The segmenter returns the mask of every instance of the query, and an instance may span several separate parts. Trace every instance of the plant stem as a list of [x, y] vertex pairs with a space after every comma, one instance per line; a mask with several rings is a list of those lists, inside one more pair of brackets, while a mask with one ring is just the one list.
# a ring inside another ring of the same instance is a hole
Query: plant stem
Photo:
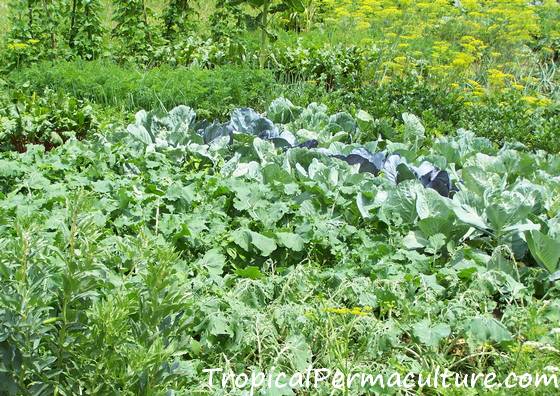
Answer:
[[147, 8], [146, 1], [143, 1], [142, 3], [143, 11], [143, 15], [145, 27], [147, 34], [148, 42], [151, 43], [152, 41], [151, 32], [149, 28], [147, 12]]
[[30, 39], [34, 37], [33, 32], [33, 8], [32, 1], [30, 0], [28, 0], [28, 23]]
[[260, 69], [264, 68], [266, 61], [267, 53], [266, 55], [267, 45], [267, 31], [268, 15], [270, 4], [270, 0], [264, 2], [263, 9], [261, 17], [261, 34], [260, 57]]
[[71, 21], [69, 39], [69, 47], [72, 48], [74, 47], [75, 30], [76, 14], [77, 4], [77, 0], [73, 0], [72, 6], [71, 17]]

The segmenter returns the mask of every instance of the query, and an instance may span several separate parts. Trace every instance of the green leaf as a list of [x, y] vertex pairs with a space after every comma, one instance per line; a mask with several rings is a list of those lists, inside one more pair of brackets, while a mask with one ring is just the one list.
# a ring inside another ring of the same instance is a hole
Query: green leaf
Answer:
[[128, 126], [127, 131], [136, 139], [146, 145], [150, 145], [155, 141], [154, 137], [150, 134], [148, 130], [144, 125], [148, 125], [149, 115], [145, 110], [142, 110], [136, 114], [136, 123]]
[[239, 276], [239, 277], [251, 279], [255, 280], [260, 279], [264, 276], [258, 267], [252, 266], [247, 266], [249, 267], [235, 270], [235, 274]]
[[249, 231], [251, 238], [251, 242], [256, 248], [260, 250], [262, 256], [266, 257], [270, 255], [273, 251], [277, 249], [277, 245], [274, 239], [264, 236], [256, 232]]
[[216, 312], [208, 317], [208, 330], [211, 334], [215, 336], [226, 335], [233, 335], [233, 332], [226, 318], [222, 313]]
[[477, 317], [468, 322], [466, 329], [467, 331], [475, 341], [482, 343], [490, 341], [498, 343], [512, 340], [511, 334], [504, 325], [493, 318], [481, 317]]
[[411, 231], [403, 238], [403, 244], [406, 249], [411, 250], [420, 249], [424, 248], [428, 246], [429, 242], [420, 232], [416, 231]]
[[291, 358], [290, 360], [296, 370], [300, 371], [304, 371], [308, 367], [312, 360], [312, 353], [308, 344], [305, 339], [302, 335], [292, 335], [287, 339], [287, 343], [286, 348]]
[[372, 210], [379, 207], [380, 203], [376, 200], [377, 192], [375, 186], [369, 186], [372, 190], [363, 191], [358, 193], [356, 199], [356, 203], [359, 211], [362, 217], [366, 219], [373, 217], [370, 212]]
[[527, 242], [532, 255], [538, 263], [550, 272], [553, 273], [559, 269], [560, 253], [560, 241], [553, 239], [546, 235], [538, 231], [531, 231], [526, 233]]
[[225, 255], [221, 254], [219, 249], [215, 248], [208, 251], [199, 262], [201, 266], [207, 269], [208, 273], [212, 276], [220, 276], [223, 272], [223, 268], [225, 264]]
[[268, 108], [267, 113], [268, 118], [275, 123], [285, 124], [289, 123], [293, 121], [300, 115], [303, 110], [301, 107], [295, 106], [287, 99], [282, 97], [273, 101]]
[[451, 329], [449, 325], [441, 323], [433, 325], [429, 320], [425, 319], [413, 326], [413, 334], [424, 344], [433, 348], [437, 348], [442, 340], [447, 337], [451, 334]]
[[416, 145], [424, 140], [425, 136], [425, 129], [420, 120], [415, 114], [405, 113], [401, 115], [405, 125], [404, 137], [405, 141], [407, 141]]
[[288, 7], [289, 7], [295, 11], [300, 12], [300, 13], [305, 11], [305, 6], [302, 0], [284, 0], [284, 3], [288, 5]]
[[55, 145], [62, 145], [64, 142], [60, 135], [57, 132], [53, 131], [52, 131], [50, 136], [51, 142]]
[[446, 239], [445, 235], [444, 235], [440, 233], [433, 235], [428, 238], [429, 242], [427, 251], [430, 253], [435, 254], [441, 250], [445, 245], [446, 241]]
[[370, 131], [373, 127], [375, 120], [370, 114], [363, 110], [359, 110], [356, 115], [356, 119], [358, 126], [359, 127], [361, 131]]
[[397, 215], [405, 224], [412, 224], [416, 221], [417, 217], [416, 203], [418, 194], [422, 194], [424, 189], [417, 181], [405, 181], [397, 186], [394, 190], [391, 191], [382, 206], [382, 212], [385, 222], [395, 221]]
[[468, 225], [470, 225], [483, 230], [490, 228], [483, 217], [478, 214], [476, 209], [465, 205], [461, 205], [457, 202], [453, 200], [454, 201], [449, 201], [450, 207], [460, 221]]
[[299, 252], [303, 250], [305, 243], [303, 239], [297, 234], [285, 232], [277, 232], [276, 235], [279, 244], [291, 250]]
[[231, 233], [232, 241], [243, 249], [247, 251], [249, 251], [251, 241], [251, 237], [247, 229], [238, 229], [234, 231]]

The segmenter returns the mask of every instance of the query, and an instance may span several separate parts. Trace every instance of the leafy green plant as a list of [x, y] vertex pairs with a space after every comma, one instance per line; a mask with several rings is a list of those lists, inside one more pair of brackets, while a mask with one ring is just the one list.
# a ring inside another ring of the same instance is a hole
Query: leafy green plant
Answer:
[[273, 55], [269, 61], [270, 67], [278, 72], [280, 79], [292, 83], [299, 80], [307, 81], [311, 80], [324, 87], [329, 91], [338, 88], [351, 88], [361, 86], [365, 76], [365, 56], [360, 48], [353, 46], [337, 46], [333, 47], [327, 46], [316, 47], [312, 46], [303, 46], [299, 41], [296, 47], [284, 47], [280, 46], [273, 51]]
[[210, 18], [210, 29], [211, 37], [215, 40], [220, 40], [226, 37], [230, 39], [238, 39], [244, 30], [245, 26], [245, 14], [239, 6], [232, 3], [228, 0], [217, 0], [216, 3], [215, 9]]
[[[184, 105], [167, 112], [140, 111], [132, 125], [100, 132], [84, 140], [71, 139], [50, 151], [31, 145], [25, 153], [0, 152], [0, 393], [72, 393], [131, 394], [196, 393], [208, 388], [207, 367], [223, 367], [238, 372], [275, 367], [284, 372], [303, 371], [310, 365], [387, 374], [410, 371], [428, 374], [438, 365], [456, 372], [495, 372], [499, 378], [512, 371], [540, 372], [558, 361], [559, 284], [536, 261], [551, 256], [535, 250], [526, 233], [558, 239], [558, 156], [510, 145], [499, 149], [488, 140], [465, 131], [424, 141], [422, 121], [408, 113], [392, 140], [376, 135], [375, 120], [362, 111], [356, 118], [315, 103], [302, 107], [280, 97], [262, 113], [244, 107], [233, 110], [225, 124], [205, 122]], [[429, 162], [447, 170], [460, 191], [448, 198], [411, 177], [399, 180], [399, 166], [376, 173], [362, 170], [363, 161], [352, 164], [338, 157], [358, 156], [370, 161], [369, 154], [393, 153], [413, 170]], [[277, 138], [291, 134], [298, 142], [314, 137], [316, 146], [287, 146]], [[234, 392], [232, 385], [215, 383], [210, 393], [227, 394]], [[354, 385], [345, 390], [351, 396], [380, 390]], [[543, 385], [534, 392], [553, 395], [557, 390]], [[325, 385], [312, 392], [327, 394], [332, 390]], [[543, 295], [536, 284], [546, 287]]]
[[276, 13], [287, 11], [303, 12], [305, 8], [301, 0], [284, 0], [280, 1], [270, 0], [228, 0], [233, 5], [246, 4], [258, 10], [258, 15], [254, 18], [253, 22], [259, 29], [261, 33], [260, 42], [260, 57], [259, 55], [261, 69], [265, 66], [268, 52], [268, 42], [269, 38], [276, 38], [270, 28], [270, 16]]
[[154, 37], [154, 33], [149, 21], [149, 16], [151, 15], [151, 11], [145, 0], [121, 0], [113, 2], [115, 8], [113, 16], [114, 26], [111, 34], [118, 39], [125, 53], [119, 56], [122, 58], [137, 59], [144, 63], [149, 62], [149, 54]]
[[287, 10], [284, 14], [285, 24], [287, 29], [297, 32], [306, 31], [311, 31], [315, 25], [323, 21], [324, 17], [325, 17], [328, 6], [324, 0], [301, 0], [305, 10], [301, 11]]
[[212, 119], [226, 115], [234, 108], [240, 106], [252, 106], [262, 110], [271, 99], [275, 91], [275, 81], [272, 72], [238, 66], [217, 67], [211, 70], [191, 69], [183, 67], [172, 67], [165, 65], [147, 70], [135, 69], [133, 73], [129, 68], [100, 60], [91, 62], [78, 61], [58, 63], [54, 65], [50, 63], [42, 63], [9, 75], [15, 86], [23, 86], [27, 81], [31, 82], [31, 90], [40, 92], [46, 88], [69, 93], [80, 99], [86, 99], [105, 106], [112, 106], [134, 112], [141, 108], [153, 108], [170, 109], [183, 103], [197, 109], [202, 116]]
[[29, 0], [25, 2], [12, 0], [9, 5], [11, 28], [10, 36], [13, 38], [26, 39], [31, 39], [35, 37], [35, 26], [36, 22], [34, 19], [34, 15], [36, 11], [36, 2], [32, 0]]
[[163, 15], [165, 30], [164, 35], [166, 39], [171, 40], [180, 37], [184, 37], [192, 28], [189, 18], [193, 11], [189, 0], [171, 0], [167, 5], [164, 16]]
[[26, 1], [13, 1], [9, 3], [11, 30], [8, 34], [8, 55], [6, 60], [8, 69], [12, 69], [44, 59], [57, 57], [64, 53], [64, 48], [61, 44], [63, 33], [65, 10], [63, 3], [51, 0], [30, 0]]
[[104, 29], [100, 18], [101, 4], [99, 0], [72, 0], [70, 14], [70, 27], [68, 37], [68, 46], [79, 56], [86, 59], [94, 59], [99, 56], [103, 42]]
[[26, 152], [26, 144], [42, 144], [47, 151], [71, 138], [80, 139], [95, 131], [97, 123], [91, 107], [76, 99], [47, 90], [41, 97], [34, 94], [29, 96], [22, 92], [14, 92], [0, 103], [0, 137], [3, 143], [0, 147], [4, 150], [9, 149], [14, 149], [20, 152]]
[[560, 269], [559, 263], [560, 261], [560, 241], [556, 238], [552, 238], [538, 231], [532, 231], [526, 234], [529, 249], [537, 262], [551, 273], [554, 277], [558, 277]]
[[154, 52], [151, 61], [152, 66], [167, 65], [177, 65], [211, 69], [223, 65], [242, 64], [248, 66], [258, 63], [254, 54], [248, 54], [244, 45], [236, 40], [225, 37], [218, 41], [211, 39], [206, 39], [196, 36], [189, 36], [179, 40], [175, 41], [163, 46], [159, 46]]

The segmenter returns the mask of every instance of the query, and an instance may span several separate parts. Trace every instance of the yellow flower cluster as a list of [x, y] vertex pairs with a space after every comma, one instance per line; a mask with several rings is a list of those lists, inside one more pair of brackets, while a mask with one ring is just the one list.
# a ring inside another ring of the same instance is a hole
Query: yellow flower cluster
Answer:
[[351, 308], [329, 308], [325, 309], [325, 312], [329, 313], [333, 313], [343, 315], [366, 316], [372, 313], [373, 309], [373, 308], [369, 306], [364, 306], [366, 307], [354, 307], [350, 309]]
[[[517, 91], [525, 91], [537, 86], [528, 79], [533, 70], [538, 70], [538, 58], [528, 49], [535, 41], [535, 37], [556, 33], [560, 38], [560, 23], [555, 16], [560, 15], [560, 4], [554, 0], [544, 0], [539, 6], [525, 0], [429, 0], [324, 0], [332, 12], [332, 18], [347, 27], [353, 24], [357, 34], [366, 42], [380, 54], [383, 67], [377, 72], [379, 81], [389, 81], [392, 76], [400, 76], [422, 66], [422, 71], [414, 74], [439, 83], [446, 82], [451, 87], [462, 87], [479, 96], [492, 91], [509, 89]], [[473, 87], [467, 80], [477, 81], [479, 85]]]
[[28, 47], [28, 44], [24, 43], [16, 42], [15, 43], [11, 43], [7, 45], [8, 49], [15, 50], [20, 50], [24, 49]]
[[7, 46], [8, 49], [16, 51], [27, 49], [27, 48], [40, 42], [39, 40], [35, 39], [30, 39], [25, 42], [17, 42], [9, 43]]

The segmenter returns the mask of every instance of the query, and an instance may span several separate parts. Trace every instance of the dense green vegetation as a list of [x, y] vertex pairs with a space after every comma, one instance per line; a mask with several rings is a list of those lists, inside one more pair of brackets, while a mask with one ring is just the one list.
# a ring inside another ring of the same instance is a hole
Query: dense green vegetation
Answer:
[[[205, 369], [220, 368], [240, 374], [259, 370], [292, 373], [312, 367], [377, 374], [426, 375], [438, 367], [460, 374], [495, 373], [500, 382], [511, 372], [556, 374], [560, 369], [560, 93], [557, 69], [560, 58], [560, 3], [527, 1], [267, 0], [166, 1], [128, 0], [37, 0], [0, 2], [0, 308], [0, 395], [247, 395], [216, 378], [212, 387]], [[324, 383], [316, 389], [261, 387], [254, 395], [473, 394], [557, 395], [554, 385], [507, 389], [419, 387], [407, 390], [355, 385], [336, 390]]]
[[53, 65], [41, 63], [28, 69], [24, 69], [10, 75], [13, 85], [21, 86], [29, 82], [28, 91], [42, 91], [49, 88], [61, 92], [105, 106], [111, 106], [131, 112], [141, 108], [158, 109], [170, 109], [180, 104], [196, 107], [206, 117], [211, 118], [227, 116], [237, 106], [251, 106], [262, 108], [272, 99], [276, 85], [273, 74], [267, 70], [258, 70], [236, 66], [224, 66], [213, 70], [199, 69], [176, 68], [165, 65], [147, 70], [119, 66], [115, 64], [97, 61], [89, 62], [79, 61]]

